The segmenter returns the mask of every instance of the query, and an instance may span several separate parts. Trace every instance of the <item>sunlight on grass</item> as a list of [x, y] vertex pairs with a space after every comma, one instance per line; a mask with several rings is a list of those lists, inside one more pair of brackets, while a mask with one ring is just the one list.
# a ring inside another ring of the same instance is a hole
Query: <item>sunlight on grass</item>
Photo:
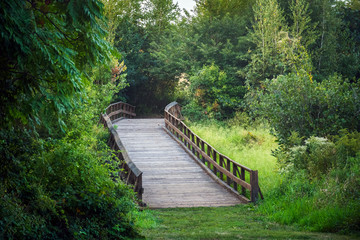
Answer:
[[264, 126], [260, 126], [256, 128], [252, 128], [246, 129], [239, 126], [222, 126], [216, 122], [207, 122], [205, 123], [190, 123], [189, 125], [192, 130], [216, 149], [223, 154], [229, 157], [235, 161], [252, 169], [259, 171], [259, 185], [265, 197], [269, 191], [279, 184], [281, 180], [279, 174], [277, 174], [276, 159], [271, 154], [272, 150], [275, 150], [278, 146], [274, 137], [270, 134], [268, 129]]
[[290, 226], [286, 226], [271, 222], [257, 211], [253, 205], [238, 205], [233, 207], [185, 208], [161, 209], [157, 210], [146, 210], [145, 214], [149, 215], [151, 211], [157, 223], [155, 228], [151, 226], [142, 228], [142, 234], [148, 239], [240, 239], [351, 239], [351, 237], [340, 235], [321, 233], [314, 233], [299, 231], [296, 227]]
[[157, 227], [158, 227], [157, 219], [156, 219], [151, 210], [145, 209], [147, 210], [145, 210], [138, 212], [133, 212], [133, 214], [132, 216], [140, 229], [153, 229]]
[[[246, 128], [238, 126], [230, 126], [214, 121], [209, 121], [202, 123], [186, 123], [192, 130], [220, 152], [243, 165], [259, 171], [259, 183], [265, 198], [261, 204], [254, 205], [250, 204], [227, 207], [191, 208], [178, 208], [151, 210], [147, 209], [141, 212], [137, 217], [138, 224], [141, 228], [142, 234], [147, 239], [356, 239], [357, 236], [349, 236], [326, 233], [307, 232], [303, 230], [318, 230], [304, 227], [308, 221], [315, 227], [319, 219], [312, 203], [308, 198], [293, 199], [289, 202], [283, 196], [279, 198], [274, 195], [281, 182], [281, 176], [277, 171], [276, 159], [272, 155], [272, 151], [278, 147], [276, 140], [269, 132], [268, 128], [264, 126]], [[327, 216], [323, 221], [337, 220], [338, 211], [343, 209], [327, 209]], [[297, 224], [297, 215], [308, 214], [302, 221], [307, 221], [304, 223]]]

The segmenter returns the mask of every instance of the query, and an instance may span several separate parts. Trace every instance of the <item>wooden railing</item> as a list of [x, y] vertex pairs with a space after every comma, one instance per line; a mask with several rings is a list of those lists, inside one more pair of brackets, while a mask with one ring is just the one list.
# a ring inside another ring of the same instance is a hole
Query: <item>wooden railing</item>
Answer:
[[[240, 196], [244, 200], [248, 202], [256, 202], [259, 194], [263, 200], [263, 198], [258, 182], [258, 170], [253, 170], [234, 161], [219, 152], [193, 132], [182, 122], [181, 118], [180, 106], [175, 101], [165, 107], [165, 127], [171, 132], [173, 136], [177, 138], [183, 146], [189, 150], [196, 159], [198, 159], [201, 164], [211, 170], [213, 176], [215, 176], [221, 180], [227, 187]], [[245, 196], [250, 195], [250, 200]], [[247, 195], [247, 189], [251, 193]]]
[[117, 119], [124, 118], [132, 118], [136, 116], [135, 111], [135, 107], [125, 103], [120, 102], [112, 104], [106, 109], [105, 114], [101, 114], [100, 122], [104, 127], [108, 129], [110, 133], [110, 137], [108, 141], [108, 144], [113, 151], [114, 149], [116, 158], [120, 160], [120, 169], [124, 169], [119, 172], [120, 178], [127, 184], [133, 186], [133, 190], [137, 193], [137, 196], [140, 201], [140, 204], [144, 204], [141, 202], [143, 193], [142, 182], [142, 173], [132, 161], [128, 155], [121, 141], [117, 132], [113, 126], [112, 121]]
[[121, 102], [117, 102], [110, 105], [106, 108], [105, 112], [112, 122], [113, 121], [117, 119], [125, 117], [128, 118], [133, 118], [136, 116], [135, 109], [136, 107], [126, 103]]

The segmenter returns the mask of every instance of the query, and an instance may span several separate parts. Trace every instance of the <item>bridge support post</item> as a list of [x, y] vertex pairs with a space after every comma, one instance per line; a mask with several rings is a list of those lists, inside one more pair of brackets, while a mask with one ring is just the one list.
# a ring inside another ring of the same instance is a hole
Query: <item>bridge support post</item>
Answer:
[[258, 177], [258, 171], [256, 170], [252, 170], [250, 174], [251, 174], [250, 177], [251, 193], [251, 202], [255, 203], [257, 201], [259, 192]]

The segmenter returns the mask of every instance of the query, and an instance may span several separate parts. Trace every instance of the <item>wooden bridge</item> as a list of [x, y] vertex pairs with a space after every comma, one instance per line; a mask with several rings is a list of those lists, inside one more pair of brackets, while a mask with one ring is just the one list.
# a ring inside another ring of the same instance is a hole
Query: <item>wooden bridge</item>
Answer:
[[121, 102], [110, 105], [101, 117], [101, 123], [110, 130], [109, 146], [116, 151], [116, 157], [120, 162], [123, 171], [119, 172], [121, 178], [128, 184], [132, 185], [142, 203], [152, 208], [188, 207], [209, 206], [227, 206], [256, 201], [259, 193], [262, 196], [258, 183], [258, 172], [241, 165], [220, 153], [194, 133], [182, 122], [181, 118], [180, 106], [175, 102], [168, 105], [164, 112], [164, 119], [135, 119], [135, 107]]

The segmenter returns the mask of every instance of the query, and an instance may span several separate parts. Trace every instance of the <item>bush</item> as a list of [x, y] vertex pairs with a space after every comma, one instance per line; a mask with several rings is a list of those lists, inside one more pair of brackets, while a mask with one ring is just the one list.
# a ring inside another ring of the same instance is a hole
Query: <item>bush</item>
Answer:
[[121, 239], [138, 236], [131, 213], [138, 211], [134, 202], [135, 197], [132, 190], [122, 182], [115, 182], [110, 178], [111, 166], [104, 165], [111, 160], [106, 145], [98, 142], [93, 133], [77, 139], [67, 138], [60, 140], [52, 140], [44, 141], [27, 138], [30, 145], [39, 152], [26, 151], [26, 155], [21, 151], [14, 151], [11, 156], [7, 151], [12, 148], [8, 143], [17, 143], [20, 149], [27, 147], [15, 138], [15, 132], [11, 139], [7, 138], [1, 147], [1, 153], [8, 161], [12, 161], [12, 169], [7, 169], [8, 176], [2, 179], [0, 191], [0, 238], [7, 239]]
[[193, 101], [192, 100], [189, 104], [185, 105], [182, 109], [182, 113], [184, 116], [192, 121], [199, 121], [203, 120], [208, 119], [206, 110], [205, 110], [200, 106]]
[[247, 101], [252, 111], [255, 115], [267, 118], [274, 129], [276, 135], [279, 139], [280, 143], [288, 144], [292, 132], [297, 132], [300, 137], [307, 138], [311, 136], [325, 137], [331, 135], [336, 135], [342, 129], [346, 128], [351, 131], [360, 130], [360, 90], [358, 81], [353, 83], [342, 79], [336, 75], [322, 82], [317, 82], [312, 80], [312, 76], [303, 71], [298, 74], [293, 73], [285, 76], [280, 76], [270, 81], [268, 79], [262, 89], [252, 92], [247, 95]]
[[289, 168], [289, 165], [297, 171], [300, 170], [306, 170], [311, 177], [321, 176], [329, 172], [330, 170], [348, 168], [360, 153], [360, 133], [356, 131], [351, 133], [346, 130], [341, 130], [339, 135], [333, 136], [332, 135], [333, 141], [320, 137], [315, 137], [313, 136], [305, 140], [305, 144], [301, 144], [300, 140], [294, 140], [298, 136], [294, 133], [291, 139], [299, 144], [297, 144], [288, 149], [284, 147], [277, 150], [274, 154], [278, 159], [280, 166]]
[[221, 119], [232, 116], [236, 109], [240, 108], [241, 104], [241, 98], [238, 96], [243, 96], [245, 91], [245, 87], [234, 79], [227, 76], [226, 72], [220, 70], [219, 67], [214, 64], [210, 66], [204, 66], [197, 74], [193, 75], [190, 79], [190, 90], [195, 99], [195, 103], [200, 106], [213, 118], [217, 119]]
[[302, 169], [307, 170], [310, 176], [315, 178], [327, 173], [330, 168], [334, 167], [336, 161], [335, 150], [335, 145], [326, 138], [311, 137], [305, 141], [305, 145], [292, 147], [290, 150], [290, 155], [289, 162], [297, 169]]
[[[305, 140], [305, 144], [301, 144], [297, 135], [293, 134], [291, 140], [299, 144], [287, 149], [283, 148], [276, 151], [275, 155], [280, 163], [284, 180], [280, 186], [274, 189], [271, 198], [274, 198], [260, 208], [267, 211], [274, 220], [287, 224], [297, 224], [314, 231], [345, 232], [359, 230], [360, 214], [359, 215], [360, 203], [360, 136], [359, 132], [349, 132], [346, 130], [341, 130], [339, 136], [332, 136], [332, 141], [325, 138], [313, 136]], [[273, 205], [268, 210], [269, 204]]]

